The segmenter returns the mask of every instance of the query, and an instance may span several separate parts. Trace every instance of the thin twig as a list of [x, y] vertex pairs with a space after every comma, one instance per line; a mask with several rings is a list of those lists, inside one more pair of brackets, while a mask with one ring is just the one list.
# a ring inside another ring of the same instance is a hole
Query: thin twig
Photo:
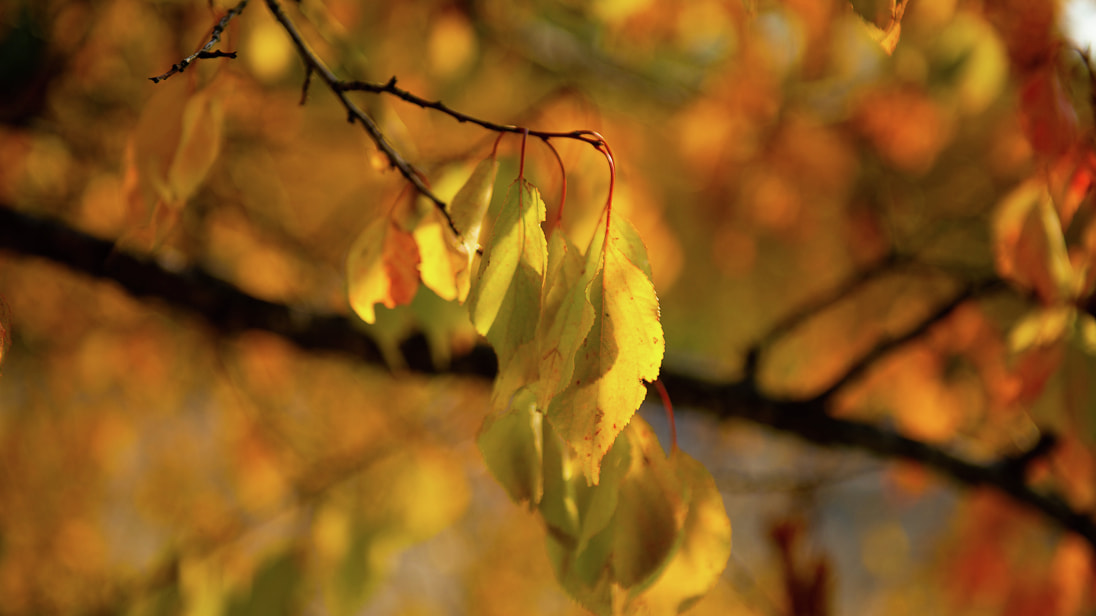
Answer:
[[374, 121], [348, 98], [347, 93], [356, 91], [390, 95], [421, 108], [434, 110], [449, 116], [461, 123], [469, 123], [500, 134], [510, 133], [536, 137], [547, 143], [552, 139], [567, 139], [581, 141], [603, 152], [607, 145], [602, 136], [590, 130], [558, 131], [535, 130], [516, 125], [496, 123], [469, 115], [454, 109], [439, 100], [431, 101], [398, 87], [394, 76], [383, 84], [360, 81], [344, 81], [337, 78], [323, 63], [305, 42], [299, 31], [286, 14], [278, 0], [266, 0], [267, 6], [289, 35], [306, 65], [306, 76], [301, 101], [305, 100], [312, 75], [317, 74], [338, 98], [348, 112], [350, 120], [360, 122], [376, 145], [386, 156], [391, 166], [395, 167], [414, 187], [420, 194], [432, 202], [440, 209], [454, 233], [460, 235], [449, 215], [444, 202], [432, 192], [422, 179], [421, 174], [399, 154], [387, 140]]
[[[445, 202], [433, 193], [425, 184], [418, 171], [399, 154], [381, 131], [372, 118], [352, 102], [341, 87], [341, 82], [312, 50], [305, 41], [294, 23], [286, 14], [278, 0], [266, 0], [266, 4], [275, 18], [282, 26], [292, 40], [306, 66], [307, 81], [314, 74], [318, 76], [336, 96], [348, 112], [348, 121], [360, 123], [376, 146], [387, 158], [391, 166], [397, 169], [404, 178], [423, 196], [432, 202], [442, 213], [454, 234], [460, 235], [448, 213]], [[302, 90], [302, 100], [306, 89], [307, 85]]]
[[391, 95], [421, 108], [435, 110], [453, 118], [460, 123], [471, 123], [491, 131], [502, 133], [526, 134], [547, 141], [554, 138], [578, 140], [599, 148], [605, 141], [590, 131], [581, 130], [571, 131], [549, 131], [535, 130], [515, 125], [501, 124], [485, 120], [457, 111], [440, 101], [432, 101], [418, 96], [397, 86], [397, 79], [393, 76], [388, 82], [381, 84], [358, 81], [341, 82], [338, 87], [344, 91], [360, 91]]
[[177, 73], [183, 72], [190, 64], [199, 59], [220, 58], [218, 57], [237, 58], [236, 52], [225, 52], [218, 50], [213, 50], [214, 45], [220, 42], [223, 33], [231, 19], [241, 14], [249, 0], [241, 0], [238, 4], [227, 12], [212, 29], [211, 36], [208, 42], [200, 49], [172, 66], [170, 70], [160, 75], [148, 78], [154, 83], [158, 83]]

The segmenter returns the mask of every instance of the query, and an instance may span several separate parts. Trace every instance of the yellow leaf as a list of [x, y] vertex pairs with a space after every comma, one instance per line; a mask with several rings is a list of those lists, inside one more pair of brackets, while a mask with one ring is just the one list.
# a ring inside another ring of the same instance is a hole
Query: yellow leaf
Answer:
[[1057, 306], [1045, 308], [1036, 308], [1021, 318], [1008, 334], [1009, 350], [1015, 353], [1025, 351], [1029, 349], [1052, 345], [1063, 339], [1075, 320], [1077, 311], [1072, 306]]
[[553, 233], [548, 246], [548, 265], [542, 297], [542, 314], [538, 328], [537, 337], [540, 356], [540, 378], [538, 403], [541, 408], [548, 408], [552, 398], [565, 388], [573, 373], [575, 356], [594, 320], [594, 311], [586, 296], [587, 281], [582, 280], [583, 261], [578, 249], [557, 230]]
[[539, 224], [545, 220], [545, 207], [537, 189], [523, 180], [517, 190], [513, 190], [505, 202], [493, 204], [487, 215], [488, 226], [485, 230], [484, 254], [470, 289], [468, 303], [471, 320], [477, 331], [486, 336], [503, 366], [511, 359], [518, 347], [533, 340], [539, 316], [541, 292], [547, 259], [546, 240]]
[[[549, 528], [549, 554], [558, 580], [575, 599], [597, 614], [620, 613], [658, 579], [684, 541], [683, 531], [687, 525], [689, 496], [694, 484], [695, 467], [678, 468], [678, 457], [667, 459], [649, 425], [636, 417], [620, 435], [605, 458], [600, 484], [590, 486], [582, 476], [558, 477], [559, 467], [552, 447], [550, 423], [544, 425], [544, 494], [540, 509]], [[697, 524], [697, 541], [712, 540], [718, 557], [720, 536], [704, 524]], [[697, 520], [715, 513], [698, 509]], [[558, 456], [567, 461], [570, 455], [557, 446]], [[716, 492], [716, 504], [722, 505]], [[699, 575], [707, 571], [695, 568]], [[700, 583], [712, 583], [706, 578]]]
[[464, 244], [457, 241], [447, 223], [437, 208], [431, 207], [420, 220], [413, 233], [421, 258], [420, 272], [422, 283], [443, 299], [450, 301], [455, 300], [463, 302], [469, 292], [471, 257], [466, 251]]
[[686, 493], [670, 461], [666, 457], [653, 431], [645, 421], [638, 419], [631, 422], [624, 434], [630, 441], [632, 453], [628, 472], [620, 484], [616, 514], [612, 524], [614, 533], [612, 566], [614, 583], [621, 588], [642, 589], [656, 578], [677, 548], [687, 511], [685, 504]]
[[[606, 213], [602, 217], [587, 252], [584, 276], [586, 298], [593, 310], [593, 321], [575, 356], [572, 377], [564, 384], [566, 388], [554, 398], [546, 414], [560, 435], [574, 448], [584, 473], [591, 483], [598, 483], [600, 461], [645, 398], [646, 392], [644, 381], [653, 381], [658, 375], [664, 350], [664, 339], [659, 317], [659, 307], [652, 281], [636, 262], [647, 262], [641, 243], [630, 241], [636, 235], [625, 222]], [[571, 327], [581, 329], [583, 322], [581, 311], [576, 309], [561, 330]]]
[[422, 283], [444, 299], [464, 302], [469, 292], [473, 261], [476, 255], [482, 222], [491, 200], [498, 166], [497, 160], [492, 156], [480, 162], [449, 203], [448, 210], [452, 223], [461, 234], [458, 239], [439, 210], [431, 206], [420, 219], [413, 232], [422, 258], [421, 271]]
[[490, 156], [479, 163], [469, 178], [453, 198], [449, 205], [449, 213], [465, 247], [468, 255], [474, 255], [477, 250], [482, 223], [492, 199], [494, 185], [499, 165], [495, 156]]
[[869, 36], [879, 44], [888, 55], [892, 55], [898, 43], [901, 32], [901, 23], [906, 5], [909, 0], [895, 0], [892, 10], [892, 14], [891, 21], [886, 28], [881, 28], [866, 20], [858, 14], [857, 15], [861, 24], [867, 29]]
[[670, 459], [676, 474], [689, 494], [688, 511], [683, 527], [681, 544], [659, 577], [633, 604], [633, 613], [652, 616], [667, 616], [684, 612], [709, 591], [719, 579], [730, 555], [732, 531], [721, 496], [713, 478], [704, 466], [681, 451], [675, 451]]
[[347, 268], [349, 298], [352, 308], [366, 323], [374, 323], [376, 318], [374, 304], [381, 303], [390, 308], [408, 303], [414, 298], [419, 282], [418, 265], [420, 260], [418, 248], [412, 234], [400, 228], [392, 218], [378, 217], [367, 226], [355, 241], [348, 255]]

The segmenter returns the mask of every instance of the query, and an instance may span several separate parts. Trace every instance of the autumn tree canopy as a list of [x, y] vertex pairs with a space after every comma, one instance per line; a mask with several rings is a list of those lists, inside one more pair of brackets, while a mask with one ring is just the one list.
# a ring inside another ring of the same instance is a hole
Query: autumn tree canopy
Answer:
[[582, 0], [369, 2], [350, 0], [6, 0], [0, 17], [0, 614], [907, 614], [1088, 614], [1096, 607], [1096, 69], [1084, 39], [1091, 1], [927, 0]]

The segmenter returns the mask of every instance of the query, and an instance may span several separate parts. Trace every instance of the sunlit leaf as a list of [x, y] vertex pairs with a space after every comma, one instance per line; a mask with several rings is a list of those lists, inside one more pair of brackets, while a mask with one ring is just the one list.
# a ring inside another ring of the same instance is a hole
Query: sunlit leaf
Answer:
[[[553, 507], [551, 518], [562, 512], [573, 512], [578, 521], [578, 533], [569, 533], [559, 524], [549, 523], [549, 554], [559, 581], [575, 599], [598, 614], [608, 614], [642, 593], [643, 589], [657, 578], [680, 543], [687, 514], [687, 499], [691, 486], [679, 478], [672, 459], [666, 457], [650, 427], [641, 419], [635, 419], [618, 438], [603, 463], [601, 482], [592, 486], [579, 474], [567, 481], [574, 487], [565, 494], [575, 502], [573, 507]], [[541, 509], [547, 521], [553, 493], [546, 478], [545, 496]], [[552, 474], [552, 467], [545, 463], [546, 476]], [[708, 536], [718, 544], [719, 537]]]
[[367, 323], [373, 323], [376, 319], [374, 305], [380, 303], [390, 308], [408, 303], [414, 298], [419, 282], [419, 251], [412, 234], [400, 228], [394, 220], [382, 216], [372, 220], [355, 241], [350, 250], [347, 261], [347, 277], [350, 303], [355, 312]]
[[887, 54], [893, 54], [898, 43], [901, 33], [901, 24], [903, 16], [908, 0], [895, 0], [892, 15], [889, 23], [886, 27], [882, 28], [868, 21], [857, 15], [860, 19], [861, 24], [867, 29], [870, 37], [880, 45]]
[[539, 224], [545, 220], [545, 207], [536, 188], [524, 181], [509, 193], [505, 201], [493, 203], [487, 214], [488, 226], [483, 237], [484, 250], [479, 269], [473, 279], [467, 303], [473, 326], [490, 341], [503, 366], [512, 357], [518, 347], [533, 340], [539, 316], [541, 292], [547, 257], [546, 240]]
[[1062, 340], [1068, 332], [1076, 317], [1076, 310], [1066, 305], [1046, 308], [1036, 308], [1022, 318], [1010, 331], [1008, 341], [1010, 350], [1014, 352], [1022, 352], [1034, 347], [1048, 346]]
[[478, 248], [481, 227], [492, 199], [494, 185], [499, 165], [498, 161], [493, 155], [478, 163], [471, 175], [449, 204], [449, 212], [469, 256], [475, 254]]
[[[657, 299], [652, 282], [637, 263], [647, 262], [642, 245], [629, 240], [635, 235], [618, 216], [603, 215], [588, 248], [582, 283], [594, 317], [585, 338], [575, 354], [573, 375], [548, 409], [548, 417], [560, 434], [575, 450], [584, 473], [591, 482], [598, 482], [600, 460], [624, 428], [646, 395], [645, 381], [652, 381], [658, 377], [664, 346]], [[582, 308], [566, 309], [560, 309], [561, 331], [581, 330], [585, 316]], [[568, 297], [564, 304], [578, 305], [580, 298]]]
[[445, 300], [463, 301], [468, 294], [470, 279], [471, 257], [466, 251], [465, 245], [457, 241], [442, 214], [435, 207], [429, 207], [412, 232], [421, 257], [420, 272], [422, 284]]
[[583, 259], [577, 248], [566, 239], [562, 232], [553, 233], [548, 245], [548, 265], [542, 299], [542, 314], [537, 333], [538, 349], [540, 357], [539, 373], [540, 377], [538, 404], [543, 408], [548, 408], [552, 399], [570, 383], [574, 368], [575, 358], [581, 345], [594, 322], [594, 309], [588, 300], [586, 289], [588, 282], [582, 279]]

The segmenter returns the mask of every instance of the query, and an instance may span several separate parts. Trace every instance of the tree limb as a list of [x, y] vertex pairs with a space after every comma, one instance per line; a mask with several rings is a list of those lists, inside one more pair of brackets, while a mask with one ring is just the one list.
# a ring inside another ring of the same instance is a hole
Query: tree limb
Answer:
[[[64, 224], [19, 212], [0, 203], [0, 251], [44, 258], [86, 275], [115, 282], [136, 297], [160, 301], [201, 318], [217, 332], [227, 336], [251, 329], [271, 331], [306, 350], [342, 352], [368, 364], [385, 365], [379, 345], [360, 328], [357, 321], [344, 315], [312, 313], [254, 297], [198, 268], [171, 269], [153, 260], [116, 250], [112, 243], [75, 230]], [[659, 377], [679, 406], [710, 414], [721, 419], [739, 419], [791, 434], [821, 446], [855, 448], [884, 458], [917, 462], [965, 486], [994, 488], [1069, 531], [1079, 534], [1096, 551], [1096, 521], [1088, 514], [1075, 509], [1058, 495], [1038, 492], [1025, 482], [1023, 468], [1034, 458], [1046, 453], [1053, 443], [1041, 441], [1031, 452], [987, 464], [971, 463], [936, 446], [910, 438], [879, 426], [828, 415], [829, 394], [804, 400], [783, 399], [760, 392], [751, 380], [717, 383], [668, 368]], [[425, 374], [455, 374], [491, 379], [498, 370], [491, 348], [481, 345], [442, 369], [432, 363], [423, 337], [415, 336], [400, 347], [409, 370]], [[876, 359], [894, 347], [919, 335], [983, 287], [973, 284], [927, 318], [868, 354]], [[854, 367], [850, 373], [860, 373], [864, 368]]]
[[218, 50], [213, 50], [214, 46], [219, 43], [224, 30], [232, 19], [240, 15], [246, 6], [248, 0], [240, 0], [237, 5], [227, 12], [212, 29], [209, 41], [200, 49], [172, 66], [169, 70], [160, 75], [149, 78], [153, 83], [157, 83], [185, 70], [194, 60], [224, 57], [236, 59], [236, 52], [225, 52]]

